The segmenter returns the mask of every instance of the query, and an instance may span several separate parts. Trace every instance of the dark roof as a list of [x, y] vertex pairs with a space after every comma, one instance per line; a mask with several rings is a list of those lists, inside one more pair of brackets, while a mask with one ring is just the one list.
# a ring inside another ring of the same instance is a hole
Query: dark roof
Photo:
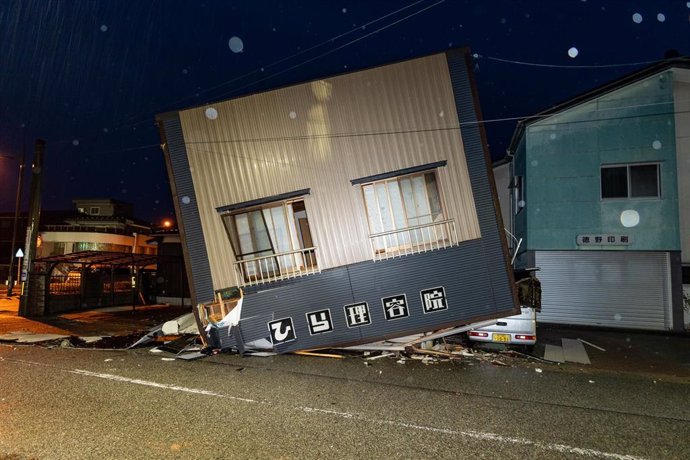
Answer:
[[553, 106], [543, 111], [519, 121], [513, 134], [507, 151], [513, 153], [522, 136], [526, 127], [531, 124], [586, 102], [623, 87], [672, 68], [681, 68], [690, 69], [690, 56], [685, 56], [666, 59], [658, 62], [605, 84], [560, 103]]
[[177, 257], [152, 254], [129, 253], [101, 251], [82, 251], [68, 254], [57, 255], [34, 259], [38, 263], [49, 263], [53, 264], [64, 263], [84, 264], [88, 265], [137, 266], [141, 267], [169, 261], [177, 260]]

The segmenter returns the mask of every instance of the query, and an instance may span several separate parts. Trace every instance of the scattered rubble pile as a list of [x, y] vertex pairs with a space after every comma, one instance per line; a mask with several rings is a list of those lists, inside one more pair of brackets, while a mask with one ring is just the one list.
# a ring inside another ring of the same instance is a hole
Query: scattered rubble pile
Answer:
[[[510, 350], [504, 350], [493, 352], [474, 349], [467, 347], [465, 337], [461, 334], [463, 327], [429, 333], [397, 338], [386, 341], [335, 349], [297, 351], [292, 353], [297, 355], [336, 359], [361, 359], [365, 365], [370, 366], [375, 361], [383, 359], [395, 360], [399, 364], [405, 364], [409, 362], [420, 362], [427, 365], [451, 362], [464, 362], [470, 365], [476, 362], [488, 363], [497, 366], [512, 366], [515, 359], [537, 358]], [[171, 360], [175, 359], [192, 360], [224, 352], [236, 353], [236, 350], [226, 350], [212, 349], [201, 339], [193, 313], [189, 313], [146, 331], [120, 336], [105, 336], [83, 337], [59, 335], [44, 335], [13, 333], [0, 336], [0, 341], [4, 341], [22, 344], [40, 343], [46, 347], [109, 349], [128, 349], [152, 345], [151, 353], [164, 353], [169, 357], [161, 359]], [[254, 342], [252, 347], [244, 350], [243, 355], [261, 357], [277, 355], [269, 340]]]

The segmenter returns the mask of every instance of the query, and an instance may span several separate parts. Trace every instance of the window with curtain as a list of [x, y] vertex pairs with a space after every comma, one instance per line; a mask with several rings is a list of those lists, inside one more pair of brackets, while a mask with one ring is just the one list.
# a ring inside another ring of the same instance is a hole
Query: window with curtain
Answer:
[[435, 172], [426, 172], [392, 178], [361, 185], [367, 212], [370, 234], [377, 234], [387, 232], [392, 232], [388, 237], [375, 239], [376, 250], [406, 245], [427, 242], [436, 237], [433, 233], [421, 230], [401, 232], [395, 231], [437, 223], [445, 220]]
[[312, 256], [306, 262], [302, 252], [294, 254], [293, 251], [311, 248], [312, 242], [303, 199], [269, 204], [259, 207], [224, 215], [223, 220], [237, 260], [245, 260], [260, 259], [253, 263], [245, 264], [246, 276], [264, 275], [270, 277], [285, 271], [302, 270], [305, 265], [312, 266], [316, 263]]

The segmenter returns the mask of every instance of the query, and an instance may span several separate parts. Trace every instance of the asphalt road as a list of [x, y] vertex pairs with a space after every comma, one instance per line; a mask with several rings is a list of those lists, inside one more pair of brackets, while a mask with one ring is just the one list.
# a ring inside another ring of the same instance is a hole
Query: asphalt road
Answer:
[[361, 358], [339, 360], [288, 355], [263, 358], [220, 355], [194, 362], [170, 361], [148, 350], [116, 351], [0, 346], [0, 458], [74, 459], [239, 458], [321, 459], [326, 458], [368, 459], [379, 458], [594, 458], [627, 459], [690, 458], [690, 384], [629, 375], [615, 375], [576, 369], [565, 372], [550, 365], [527, 363], [514, 367], [471, 361], [426, 365], [414, 360], [399, 365], [394, 359], [379, 359], [366, 366]]

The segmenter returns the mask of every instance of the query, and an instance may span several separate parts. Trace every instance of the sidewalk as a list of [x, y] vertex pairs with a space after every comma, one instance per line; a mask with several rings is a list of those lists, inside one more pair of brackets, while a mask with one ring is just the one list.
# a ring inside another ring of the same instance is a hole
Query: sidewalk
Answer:
[[690, 334], [674, 334], [666, 332], [652, 332], [580, 327], [549, 324], [539, 324], [537, 329], [538, 345], [534, 352], [543, 355], [545, 345], [560, 345], [563, 339], [578, 339], [585, 342], [585, 348], [592, 364], [586, 365], [569, 363], [565, 365], [572, 367], [612, 372], [628, 372], [643, 374], [679, 377], [690, 384]]
[[191, 311], [190, 307], [170, 306], [166, 305], [124, 306], [111, 307], [65, 313], [57, 315], [35, 318], [26, 318], [18, 316], [19, 297], [8, 298], [3, 295], [0, 299], [0, 336], [12, 333], [47, 334], [82, 337], [105, 336], [126, 336], [146, 331], [167, 321], [178, 317]]

